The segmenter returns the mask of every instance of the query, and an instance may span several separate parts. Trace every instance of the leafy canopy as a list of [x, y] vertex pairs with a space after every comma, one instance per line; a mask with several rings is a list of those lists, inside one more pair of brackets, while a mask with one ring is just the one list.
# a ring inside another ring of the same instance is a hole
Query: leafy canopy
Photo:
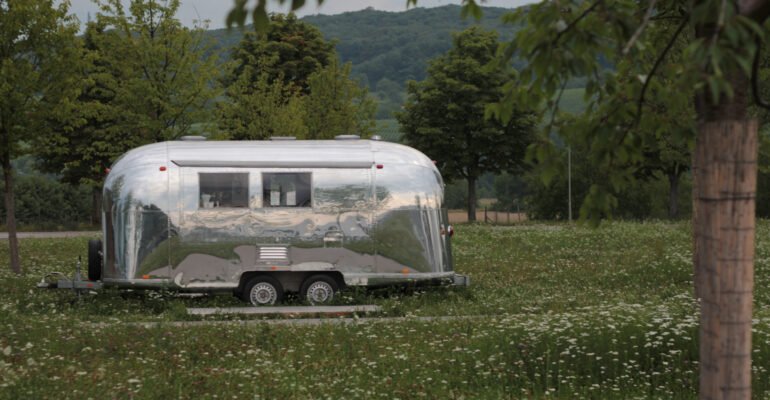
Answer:
[[[615, 203], [612, 193], [635, 181], [635, 173], [643, 164], [646, 151], [664, 136], [678, 147], [694, 140], [693, 103], [696, 94], [706, 91], [711, 107], [734, 93], [728, 78], [736, 72], [749, 73], [755, 51], [755, 35], [765, 35], [756, 22], [737, 14], [736, 3], [719, 1], [683, 2], [666, 1], [641, 3], [624, 0], [596, 0], [591, 2], [577, 1], [543, 2], [517, 10], [505, 17], [506, 22], [522, 29], [499, 51], [497, 63], [507, 64], [516, 56], [525, 63], [517, 79], [507, 85], [505, 97], [490, 109], [494, 116], [506, 122], [521, 105], [537, 106], [544, 115], [558, 115], [558, 100], [568, 81], [581, 76], [586, 80], [585, 99], [591, 112], [569, 123], [560, 124], [558, 118], [551, 118], [538, 143], [531, 148], [530, 156], [543, 164], [554, 165], [554, 146], [549, 135], [556, 131], [567, 140], [587, 143], [591, 163], [608, 173], [606, 183], [595, 183], [581, 209], [581, 218], [595, 221], [609, 213]], [[710, 25], [717, 28], [708, 41], [701, 35], [696, 40], [696, 27]], [[616, 68], [610, 70], [601, 68], [600, 59], [608, 59]], [[557, 171], [550, 167], [545, 174], [546, 181]], [[528, 91], [515, 90], [520, 85], [528, 86]]]
[[269, 25], [264, 31], [246, 32], [240, 43], [232, 51], [234, 59], [228, 71], [221, 80], [225, 87], [226, 100], [217, 105], [218, 124], [223, 131], [218, 136], [222, 138], [241, 140], [255, 140], [266, 139], [272, 136], [294, 136], [300, 139], [329, 139], [342, 134], [370, 135], [374, 128], [373, 116], [376, 109], [376, 103], [368, 94], [368, 89], [360, 89], [358, 81], [350, 78], [351, 64], [340, 65], [333, 44], [324, 40], [316, 28], [303, 22], [297, 21], [295, 16], [272, 15]]
[[39, 126], [45, 119], [55, 114], [66, 116], [66, 105], [77, 92], [75, 83], [80, 57], [76, 43], [77, 24], [67, 13], [67, 3], [61, 3], [56, 7], [53, 0], [8, 0], [0, 2], [0, 78], [0, 160], [5, 165], [10, 165], [10, 161], [25, 152], [28, 148], [21, 143], [46, 133]]
[[447, 54], [429, 62], [426, 80], [421, 82], [409, 81], [407, 89], [409, 97], [402, 112], [396, 114], [406, 144], [417, 148], [436, 161], [443, 176], [449, 180], [476, 178], [486, 172], [516, 171], [524, 167], [523, 155], [532, 138], [536, 121], [533, 114], [525, 110], [516, 111], [506, 123], [485, 117], [485, 110], [488, 105], [500, 101], [503, 94], [500, 88], [511, 79], [512, 70], [499, 65], [492, 68], [484, 68], [495, 56], [498, 45], [495, 32], [488, 32], [476, 26], [454, 35], [454, 46]]
[[43, 170], [61, 175], [62, 180], [73, 184], [82, 183], [100, 186], [106, 174], [105, 170], [120, 154], [143, 144], [176, 138], [193, 132], [193, 124], [210, 119], [207, 107], [218, 92], [211, 85], [218, 73], [216, 69], [217, 56], [209, 53], [211, 43], [205, 39], [203, 28], [190, 29], [182, 26], [174, 16], [179, 6], [178, 0], [160, 4], [154, 1], [133, 1], [127, 13], [118, 0], [111, 0], [101, 4], [102, 10], [95, 21], [88, 24], [83, 39], [84, 61], [86, 65], [77, 86], [81, 93], [72, 104], [67, 120], [51, 119], [48, 125], [52, 135], [48, 136], [38, 148]]
[[525, 168], [524, 157], [526, 149], [533, 139], [536, 122], [534, 114], [525, 110], [518, 110], [504, 124], [500, 120], [487, 118], [485, 110], [491, 104], [502, 100], [502, 85], [510, 79], [514, 71], [507, 66], [500, 64], [487, 67], [496, 54], [498, 45], [496, 33], [486, 31], [479, 27], [473, 27], [462, 32], [454, 34], [454, 46], [447, 54], [429, 62], [426, 80], [421, 82], [409, 81], [407, 87], [408, 99], [401, 112], [395, 113], [405, 143], [420, 150], [435, 161], [444, 178], [448, 181], [463, 179], [468, 181], [468, 210], [469, 220], [475, 220], [475, 181], [486, 172], [499, 173], [503, 171], [517, 172]]
[[298, 20], [294, 14], [287, 15], [274, 14], [263, 30], [246, 31], [237, 46], [232, 49], [231, 58], [235, 63], [233, 73], [223, 79], [224, 86], [230, 86], [235, 80], [246, 75], [246, 79], [257, 80], [261, 74], [267, 74], [268, 84], [280, 80], [291, 89], [307, 93], [308, 79], [310, 75], [321, 70], [337, 57], [334, 43], [326, 41], [316, 27]]

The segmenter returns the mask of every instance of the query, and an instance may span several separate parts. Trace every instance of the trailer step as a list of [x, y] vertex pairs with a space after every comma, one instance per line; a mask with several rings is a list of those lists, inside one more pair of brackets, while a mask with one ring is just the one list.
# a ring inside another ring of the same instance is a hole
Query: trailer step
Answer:
[[264, 307], [243, 307], [221, 308], [187, 308], [187, 315], [199, 315], [203, 316], [207, 315], [230, 314], [267, 315], [273, 315], [277, 314], [284, 315], [316, 315], [320, 314], [329, 315], [343, 315], [355, 313], [378, 312], [382, 311], [381, 306], [371, 305], [360, 305], [356, 306], [286, 306]]

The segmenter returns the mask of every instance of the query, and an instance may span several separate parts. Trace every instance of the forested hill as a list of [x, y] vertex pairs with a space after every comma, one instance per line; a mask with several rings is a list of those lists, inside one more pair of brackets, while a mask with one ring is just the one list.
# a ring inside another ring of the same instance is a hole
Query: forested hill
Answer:
[[[391, 90], [400, 93], [408, 79], [422, 80], [425, 76], [426, 61], [444, 53], [452, 47], [451, 32], [463, 30], [477, 23], [473, 17], [461, 18], [461, 7], [454, 5], [433, 8], [415, 8], [401, 12], [388, 12], [369, 9], [335, 15], [322, 15], [308, 16], [301, 19], [319, 28], [327, 40], [336, 39], [338, 52], [343, 62], [353, 62], [352, 76], [360, 79], [363, 86], [367, 85], [382, 97], [386, 97]], [[499, 31], [501, 39], [510, 39], [513, 34], [513, 28], [500, 23], [501, 16], [512, 9], [485, 7], [482, 20], [478, 23], [487, 29]], [[242, 38], [239, 29], [233, 29], [229, 34], [226, 29], [208, 31], [217, 41], [217, 48], [227, 48], [236, 44]]]
[[[475, 24], [476, 20], [470, 16], [462, 20], [460, 6], [449, 5], [435, 8], [416, 8], [402, 12], [388, 12], [371, 9], [329, 16], [325, 15], [307, 16], [303, 20], [319, 28], [326, 39], [338, 39], [337, 48], [342, 60], [353, 62], [353, 74], [375, 89], [380, 80], [386, 78], [401, 85], [408, 79], [422, 80], [425, 76], [426, 61], [444, 53], [452, 47], [451, 32], [463, 30]], [[484, 8], [483, 19], [478, 23], [487, 29], [499, 31], [503, 39], [512, 38], [513, 29], [509, 26], [505, 26], [500, 23], [500, 17], [511, 9], [500, 8]]]

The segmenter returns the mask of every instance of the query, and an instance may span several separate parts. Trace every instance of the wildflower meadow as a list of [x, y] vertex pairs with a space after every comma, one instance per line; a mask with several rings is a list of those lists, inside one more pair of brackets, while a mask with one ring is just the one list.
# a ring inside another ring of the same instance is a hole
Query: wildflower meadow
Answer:
[[[344, 291], [336, 300], [338, 304], [375, 304], [384, 308], [380, 314], [359, 315], [346, 323], [276, 324], [242, 316], [191, 317], [185, 307], [234, 307], [244, 305], [228, 293], [189, 298], [171, 292], [110, 290], [78, 298], [73, 292], [35, 289], [34, 284], [46, 272], [61, 271], [71, 275], [77, 255], [85, 255], [87, 238], [20, 240], [25, 274], [17, 278], [9, 272], [7, 256], [0, 256], [0, 398], [234, 398], [274, 399], [539, 398], [696, 398], [698, 389], [698, 304], [692, 297], [691, 227], [688, 222], [612, 222], [595, 229], [564, 224], [529, 224], [510, 226], [460, 225], [452, 241], [456, 272], [471, 275], [471, 287], [408, 287]], [[770, 221], [758, 221], [756, 239], [753, 354], [753, 397], [770, 399]], [[0, 255], [8, 255], [7, 242], [0, 242]], [[171, 324], [175, 321], [211, 321], [211, 323]]]

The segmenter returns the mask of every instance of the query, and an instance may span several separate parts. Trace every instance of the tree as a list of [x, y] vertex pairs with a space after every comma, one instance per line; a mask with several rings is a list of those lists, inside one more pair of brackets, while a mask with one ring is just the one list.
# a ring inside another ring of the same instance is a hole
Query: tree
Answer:
[[484, 117], [487, 105], [502, 100], [502, 85], [511, 79], [511, 70], [501, 64], [494, 68], [484, 68], [495, 56], [498, 47], [497, 34], [474, 27], [454, 35], [454, 46], [447, 54], [429, 62], [426, 81], [420, 82], [410, 81], [407, 87], [408, 99], [402, 112], [396, 113], [405, 143], [418, 149], [435, 160], [445, 179], [466, 179], [468, 183], [468, 221], [475, 221], [476, 180], [485, 172], [520, 171], [525, 167], [524, 158], [526, 148], [533, 141], [536, 119], [532, 113], [518, 110], [505, 123]]
[[9, 236], [11, 270], [17, 275], [21, 273], [14, 209], [13, 174], [11, 160], [30, 150], [28, 141], [46, 133], [39, 126], [47, 115], [62, 114], [63, 109], [74, 94], [73, 69], [78, 66], [77, 46], [75, 46], [77, 26], [67, 12], [67, 2], [55, 6], [53, 0], [0, 0], [0, 88], [0, 156], [5, 184], [5, 200], [6, 220]]
[[372, 118], [377, 108], [377, 102], [368, 95], [368, 89], [359, 87], [358, 81], [349, 79], [352, 64], [348, 63], [341, 66], [335, 58], [325, 69], [311, 75], [308, 79], [309, 94], [302, 99], [305, 111], [305, 124], [309, 130], [306, 139], [330, 139], [338, 135], [347, 135], [356, 134], [366, 137], [371, 135], [375, 127], [375, 123]]
[[119, 1], [110, 1], [102, 4], [102, 11], [94, 22], [88, 24], [83, 38], [86, 67], [78, 86], [81, 92], [66, 114], [66, 119], [54, 118], [49, 120], [47, 129], [54, 134], [46, 136], [37, 147], [42, 170], [60, 175], [60, 180], [74, 185], [87, 184], [92, 187], [92, 222], [99, 222], [101, 203], [101, 188], [107, 169], [118, 156], [135, 147], [148, 143], [176, 138], [191, 132], [194, 123], [209, 120], [208, 106], [217, 92], [212, 86], [216, 73], [217, 55], [210, 53], [211, 43], [203, 38], [203, 28], [189, 29], [184, 27], [173, 17], [180, 3], [173, 1], [161, 5], [153, 1], [133, 1], [130, 8], [130, 14], [126, 14]]
[[114, 29], [116, 34], [104, 35], [104, 46], [114, 58], [132, 73], [131, 77], [118, 87], [117, 99], [121, 108], [131, 114], [130, 125], [123, 128], [142, 136], [145, 143], [174, 139], [192, 132], [193, 124], [210, 119], [210, 106], [219, 91], [213, 83], [218, 76], [218, 54], [211, 51], [213, 43], [205, 37], [204, 27], [186, 28], [175, 17], [180, 0], [170, 0], [161, 4], [154, 0], [132, 0], [127, 15], [120, 0], [105, 0], [101, 3], [102, 11], [97, 17], [106, 24], [106, 30]]
[[[623, 0], [566, 1], [542, 2], [517, 11], [504, 18], [508, 23], [522, 28], [500, 54], [499, 63], [507, 65], [516, 54], [524, 64], [518, 79], [510, 83], [504, 100], [490, 110], [498, 118], [507, 122], [522, 102], [526, 105], [540, 104], [555, 114], [560, 93], [574, 76], [586, 78], [586, 98], [592, 103], [590, 108], [614, 108], [598, 130], [578, 132], [577, 136], [592, 148], [592, 163], [610, 172], [609, 183], [592, 187], [580, 217], [596, 221], [611, 208], [614, 199], [608, 194], [610, 186], [620, 187], [633, 181], [634, 164], [642, 159], [640, 140], [643, 134], [636, 130], [654, 113], [645, 102], [648, 89], [656, 89], [669, 107], [684, 108], [693, 106], [690, 94], [694, 91], [697, 126], [692, 166], [693, 180], [693, 242], [694, 294], [701, 299], [700, 364], [700, 390], [702, 398], [751, 398], [751, 331], [754, 243], [754, 218], [757, 163], [757, 123], [746, 115], [751, 86], [756, 102], [770, 107], [756, 96], [757, 61], [768, 30], [762, 26], [770, 15], [770, 2], [763, 0], [712, 0], [635, 2]], [[650, 69], [634, 64], [640, 53], [651, 50], [647, 28], [663, 20], [676, 21], [663, 50], [653, 56], [656, 61]], [[665, 58], [672, 45], [685, 30], [695, 38], [686, 49], [683, 63], [676, 65], [666, 63]], [[613, 59], [618, 73], [626, 69], [637, 71], [638, 80], [620, 83], [612, 71], [603, 71], [598, 62], [602, 59]], [[531, 151], [541, 162], [553, 159], [555, 148], [545, 136]], [[238, 2], [228, 16], [228, 24], [244, 24], [247, 1]], [[257, 0], [251, 16], [259, 26], [264, 21], [266, 0]], [[475, 0], [465, 0], [464, 13], [479, 18], [482, 12]], [[516, 83], [529, 86], [527, 92], [518, 91]], [[671, 83], [663, 85], [659, 77], [669, 77]], [[300, 7], [305, 1], [292, 3], [292, 8]]]
[[[559, 104], [553, 101], [569, 79], [576, 76], [586, 77], [586, 98], [590, 100], [589, 109], [603, 116], [600, 124], [593, 124], [591, 130], [565, 129], [590, 146], [592, 162], [609, 174], [608, 183], [593, 185], [581, 212], [581, 218], [596, 220], [612, 207], [611, 187], [621, 187], [633, 181], [633, 172], [643, 158], [643, 144], [650, 134], [645, 128], [655, 123], [655, 109], [646, 101], [649, 91], [653, 90], [669, 110], [682, 110], [693, 106], [691, 93], [695, 93], [695, 110], [698, 122], [693, 160], [694, 237], [693, 241], [695, 296], [701, 298], [700, 387], [702, 398], [751, 398], [751, 335], [757, 135], [757, 123], [746, 116], [751, 76], [756, 76], [758, 48], [768, 32], [761, 26], [770, 14], [770, 1], [752, 1], [700, 0], [692, 2], [633, 2], [597, 0], [588, 2], [577, 1], [543, 2], [507, 16], [507, 22], [523, 27], [501, 53], [500, 63], [507, 63], [517, 52], [527, 64], [519, 76], [518, 84], [529, 86], [529, 92], [509, 91], [504, 99], [492, 112], [505, 121], [519, 103], [541, 104], [553, 113]], [[663, 49], [656, 51], [646, 31], [664, 21], [673, 21]], [[671, 63], [665, 57], [682, 34], [690, 34], [695, 40], [684, 50], [682, 63]], [[532, 150], [540, 161], [549, 161], [554, 151], [552, 144], [545, 138]], [[602, 56], [612, 60], [617, 71], [602, 71], [597, 63]], [[655, 63], [649, 68], [635, 61], [649, 51]], [[683, 139], [692, 139], [685, 130], [673, 133]], [[623, 76], [638, 76], [630, 80], [617, 79]]]
[[270, 83], [268, 74], [263, 74], [254, 81], [250, 78], [256, 75], [250, 73], [243, 73], [225, 92], [227, 100], [217, 104], [216, 111], [221, 131], [216, 138], [235, 140], [265, 140], [273, 136], [285, 136], [306, 137], [308, 130], [304, 122], [305, 114], [299, 94], [295, 92], [280, 79]]
[[57, 174], [60, 181], [76, 186], [84, 183], [91, 187], [92, 194], [91, 223], [98, 223], [101, 215], [101, 186], [106, 174], [106, 170], [118, 156], [133, 147], [143, 144], [143, 139], [131, 129], [127, 129], [132, 118], [130, 112], [120, 107], [118, 97], [122, 85], [132, 78], [132, 70], [123, 63], [111, 56], [112, 52], [106, 47], [104, 35], [117, 35], [117, 32], [105, 32], [105, 23], [101, 21], [89, 22], [82, 37], [85, 65], [78, 83], [80, 94], [70, 105], [66, 119], [50, 118], [46, 121], [47, 129], [51, 134], [40, 137], [37, 143], [38, 168], [44, 172]]
[[225, 87], [226, 100], [217, 104], [217, 113], [220, 127], [224, 131], [219, 137], [240, 140], [255, 140], [266, 139], [272, 136], [294, 136], [301, 139], [330, 139], [337, 135], [348, 134], [370, 135], [374, 128], [373, 116], [376, 109], [376, 102], [368, 96], [368, 89], [360, 89], [358, 81], [350, 79], [351, 64], [339, 65], [333, 43], [325, 42], [316, 28], [296, 20], [294, 16], [273, 15], [265, 33], [247, 32], [243, 39], [233, 51], [235, 61], [220, 81]]
[[267, 73], [267, 82], [271, 84], [279, 80], [292, 89], [308, 94], [308, 78], [337, 58], [334, 44], [324, 40], [322, 35], [316, 27], [297, 20], [295, 15], [273, 14], [264, 30], [246, 31], [238, 45], [231, 51], [231, 59], [236, 63], [232, 73], [223, 79], [224, 86], [229, 86], [234, 82], [245, 76], [248, 80], [255, 81]]

